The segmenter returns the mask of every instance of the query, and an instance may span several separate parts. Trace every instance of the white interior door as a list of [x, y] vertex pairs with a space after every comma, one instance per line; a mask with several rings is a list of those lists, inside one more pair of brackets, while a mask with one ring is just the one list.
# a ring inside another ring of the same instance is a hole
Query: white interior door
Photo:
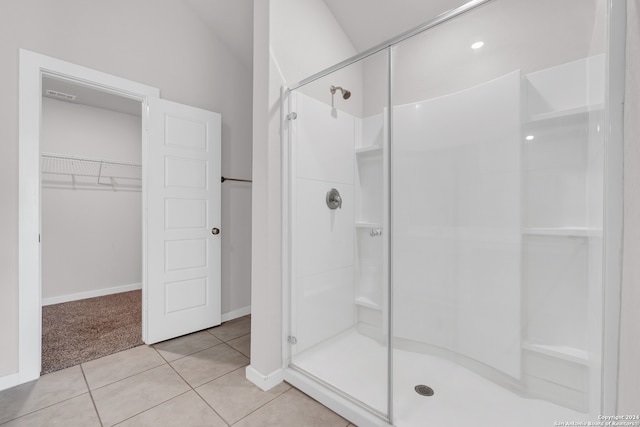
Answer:
[[147, 221], [144, 238], [146, 246], [146, 310], [143, 316], [144, 341], [150, 344], [221, 324], [220, 267], [221, 263], [220, 208], [221, 180], [220, 158], [221, 148], [221, 116], [216, 113], [156, 98], [149, 98], [148, 113], [145, 175], [146, 181], [145, 205]]

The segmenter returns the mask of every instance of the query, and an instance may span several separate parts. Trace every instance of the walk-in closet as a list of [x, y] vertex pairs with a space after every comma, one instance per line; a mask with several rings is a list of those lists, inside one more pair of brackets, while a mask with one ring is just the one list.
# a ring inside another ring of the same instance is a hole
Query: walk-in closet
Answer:
[[42, 120], [40, 155], [41, 159], [41, 245], [43, 329], [42, 372], [60, 369], [141, 343], [141, 315], [142, 249], [141, 106], [138, 102], [48, 77], [43, 79]]

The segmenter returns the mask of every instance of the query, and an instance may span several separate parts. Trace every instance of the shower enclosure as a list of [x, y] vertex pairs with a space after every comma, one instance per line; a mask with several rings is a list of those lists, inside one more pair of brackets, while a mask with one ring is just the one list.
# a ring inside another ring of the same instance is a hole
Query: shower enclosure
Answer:
[[622, 165], [614, 162], [622, 141], [617, 141], [612, 56], [611, 18], [622, 2], [614, 0], [472, 1], [393, 40], [292, 86], [283, 93], [285, 257], [285, 379], [360, 425], [435, 426], [552, 426], [556, 422], [598, 421], [598, 415], [614, 411], [614, 398], [606, 393], [616, 373], [610, 363], [604, 295], [616, 287], [606, 283], [617, 263], [615, 246], [620, 205], [607, 193]]

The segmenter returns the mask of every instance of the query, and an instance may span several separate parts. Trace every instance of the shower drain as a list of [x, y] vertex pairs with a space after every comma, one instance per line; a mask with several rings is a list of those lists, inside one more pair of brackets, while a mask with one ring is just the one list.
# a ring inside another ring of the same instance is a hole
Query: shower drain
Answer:
[[434, 395], [434, 391], [431, 387], [424, 385], [420, 384], [422, 385], [416, 385], [414, 388], [416, 392], [420, 395], [425, 396], [432, 396]]

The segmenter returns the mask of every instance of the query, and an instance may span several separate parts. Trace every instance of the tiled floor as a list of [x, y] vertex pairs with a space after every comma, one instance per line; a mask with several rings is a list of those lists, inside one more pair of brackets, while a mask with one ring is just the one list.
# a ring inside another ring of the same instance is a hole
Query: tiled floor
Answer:
[[0, 424], [4, 427], [27, 426], [127, 426], [131, 427], [196, 426], [224, 427], [305, 426], [352, 426], [349, 422], [297, 390], [284, 383], [267, 392], [261, 390], [245, 379], [245, 368], [249, 362], [250, 330], [250, 317], [243, 317], [214, 328], [150, 346], [141, 346], [43, 376], [38, 380], [0, 392]]

